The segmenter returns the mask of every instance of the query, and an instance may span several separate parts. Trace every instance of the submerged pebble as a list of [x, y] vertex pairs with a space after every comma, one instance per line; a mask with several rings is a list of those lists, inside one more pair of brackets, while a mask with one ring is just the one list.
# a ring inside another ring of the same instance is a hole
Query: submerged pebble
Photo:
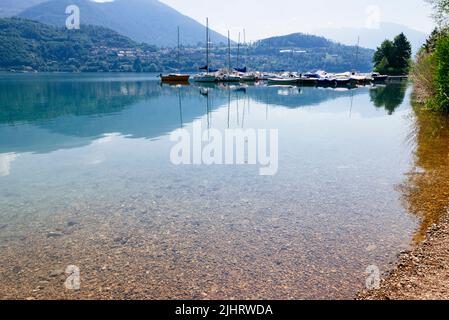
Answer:
[[51, 277], [56, 277], [60, 276], [64, 274], [64, 270], [60, 269], [56, 269], [52, 271], [51, 271], [49, 275]]
[[67, 226], [70, 227], [80, 224], [78, 222], [74, 221], [70, 220], [72, 221], [68, 221]]
[[63, 235], [63, 233], [61, 232], [49, 232], [48, 234], [47, 232], [47, 237], [50, 238], [55, 238], [62, 237]]

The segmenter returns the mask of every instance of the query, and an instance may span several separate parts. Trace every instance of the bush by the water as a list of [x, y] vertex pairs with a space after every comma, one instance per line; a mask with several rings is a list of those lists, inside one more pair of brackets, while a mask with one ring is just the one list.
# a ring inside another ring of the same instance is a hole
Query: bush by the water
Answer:
[[431, 35], [423, 47], [418, 54], [416, 61], [412, 69], [411, 75], [415, 85], [414, 95], [417, 102], [425, 104], [430, 110], [449, 112], [449, 33], [447, 29], [439, 30], [436, 29]]
[[424, 104], [431, 110], [442, 112], [449, 112], [449, 0], [427, 0], [432, 6], [434, 11], [433, 15], [438, 26], [431, 34], [416, 57], [416, 61], [413, 66], [411, 76], [414, 81], [414, 95], [417, 102]]
[[437, 92], [437, 107], [445, 111], [449, 111], [449, 35], [446, 35], [438, 40], [435, 52], [435, 56], [437, 63], [437, 72], [436, 76]]

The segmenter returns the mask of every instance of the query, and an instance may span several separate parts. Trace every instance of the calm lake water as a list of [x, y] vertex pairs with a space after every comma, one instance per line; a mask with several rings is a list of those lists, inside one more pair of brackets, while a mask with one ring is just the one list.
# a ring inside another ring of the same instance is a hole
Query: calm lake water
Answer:
[[[414, 143], [410, 101], [411, 88], [404, 84], [357, 88], [353, 90], [262, 86], [163, 86], [151, 75], [95, 75], [0, 75], [0, 298], [70, 298], [217, 299], [228, 298], [251, 299], [274, 299], [351, 298], [365, 286], [366, 268], [375, 265], [384, 273], [396, 259], [396, 255], [411, 245], [419, 221], [403, 203], [403, 193], [399, 187], [413, 168]], [[194, 123], [201, 123], [203, 129], [254, 128], [279, 129], [279, 170], [275, 176], [259, 176], [259, 166], [173, 165], [170, 160], [170, 134], [181, 127], [191, 132]], [[80, 268], [81, 290], [75, 291], [64, 288], [65, 270], [71, 264]]]

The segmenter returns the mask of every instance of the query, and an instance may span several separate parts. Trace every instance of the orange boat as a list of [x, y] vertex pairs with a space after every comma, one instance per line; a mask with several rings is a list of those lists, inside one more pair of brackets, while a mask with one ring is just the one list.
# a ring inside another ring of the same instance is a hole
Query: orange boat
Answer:
[[190, 77], [190, 75], [177, 74], [173, 74], [163, 75], [161, 73], [160, 77], [162, 82], [188, 82]]

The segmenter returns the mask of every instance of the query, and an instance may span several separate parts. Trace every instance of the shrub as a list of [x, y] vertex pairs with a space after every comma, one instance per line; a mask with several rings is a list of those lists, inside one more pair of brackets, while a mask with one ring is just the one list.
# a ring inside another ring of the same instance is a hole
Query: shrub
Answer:
[[436, 78], [437, 62], [433, 53], [430, 53], [426, 50], [422, 50], [417, 54], [416, 61], [412, 68], [411, 73], [411, 77], [414, 83], [414, 98], [417, 102], [422, 104], [427, 103], [428, 105], [432, 104], [431, 100], [435, 98], [436, 94]]
[[447, 35], [440, 38], [437, 42], [435, 53], [435, 57], [437, 61], [436, 84], [437, 93], [436, 97], [438, 106], [441, 110], [445, 111], [449, 111], [449, 36]]

